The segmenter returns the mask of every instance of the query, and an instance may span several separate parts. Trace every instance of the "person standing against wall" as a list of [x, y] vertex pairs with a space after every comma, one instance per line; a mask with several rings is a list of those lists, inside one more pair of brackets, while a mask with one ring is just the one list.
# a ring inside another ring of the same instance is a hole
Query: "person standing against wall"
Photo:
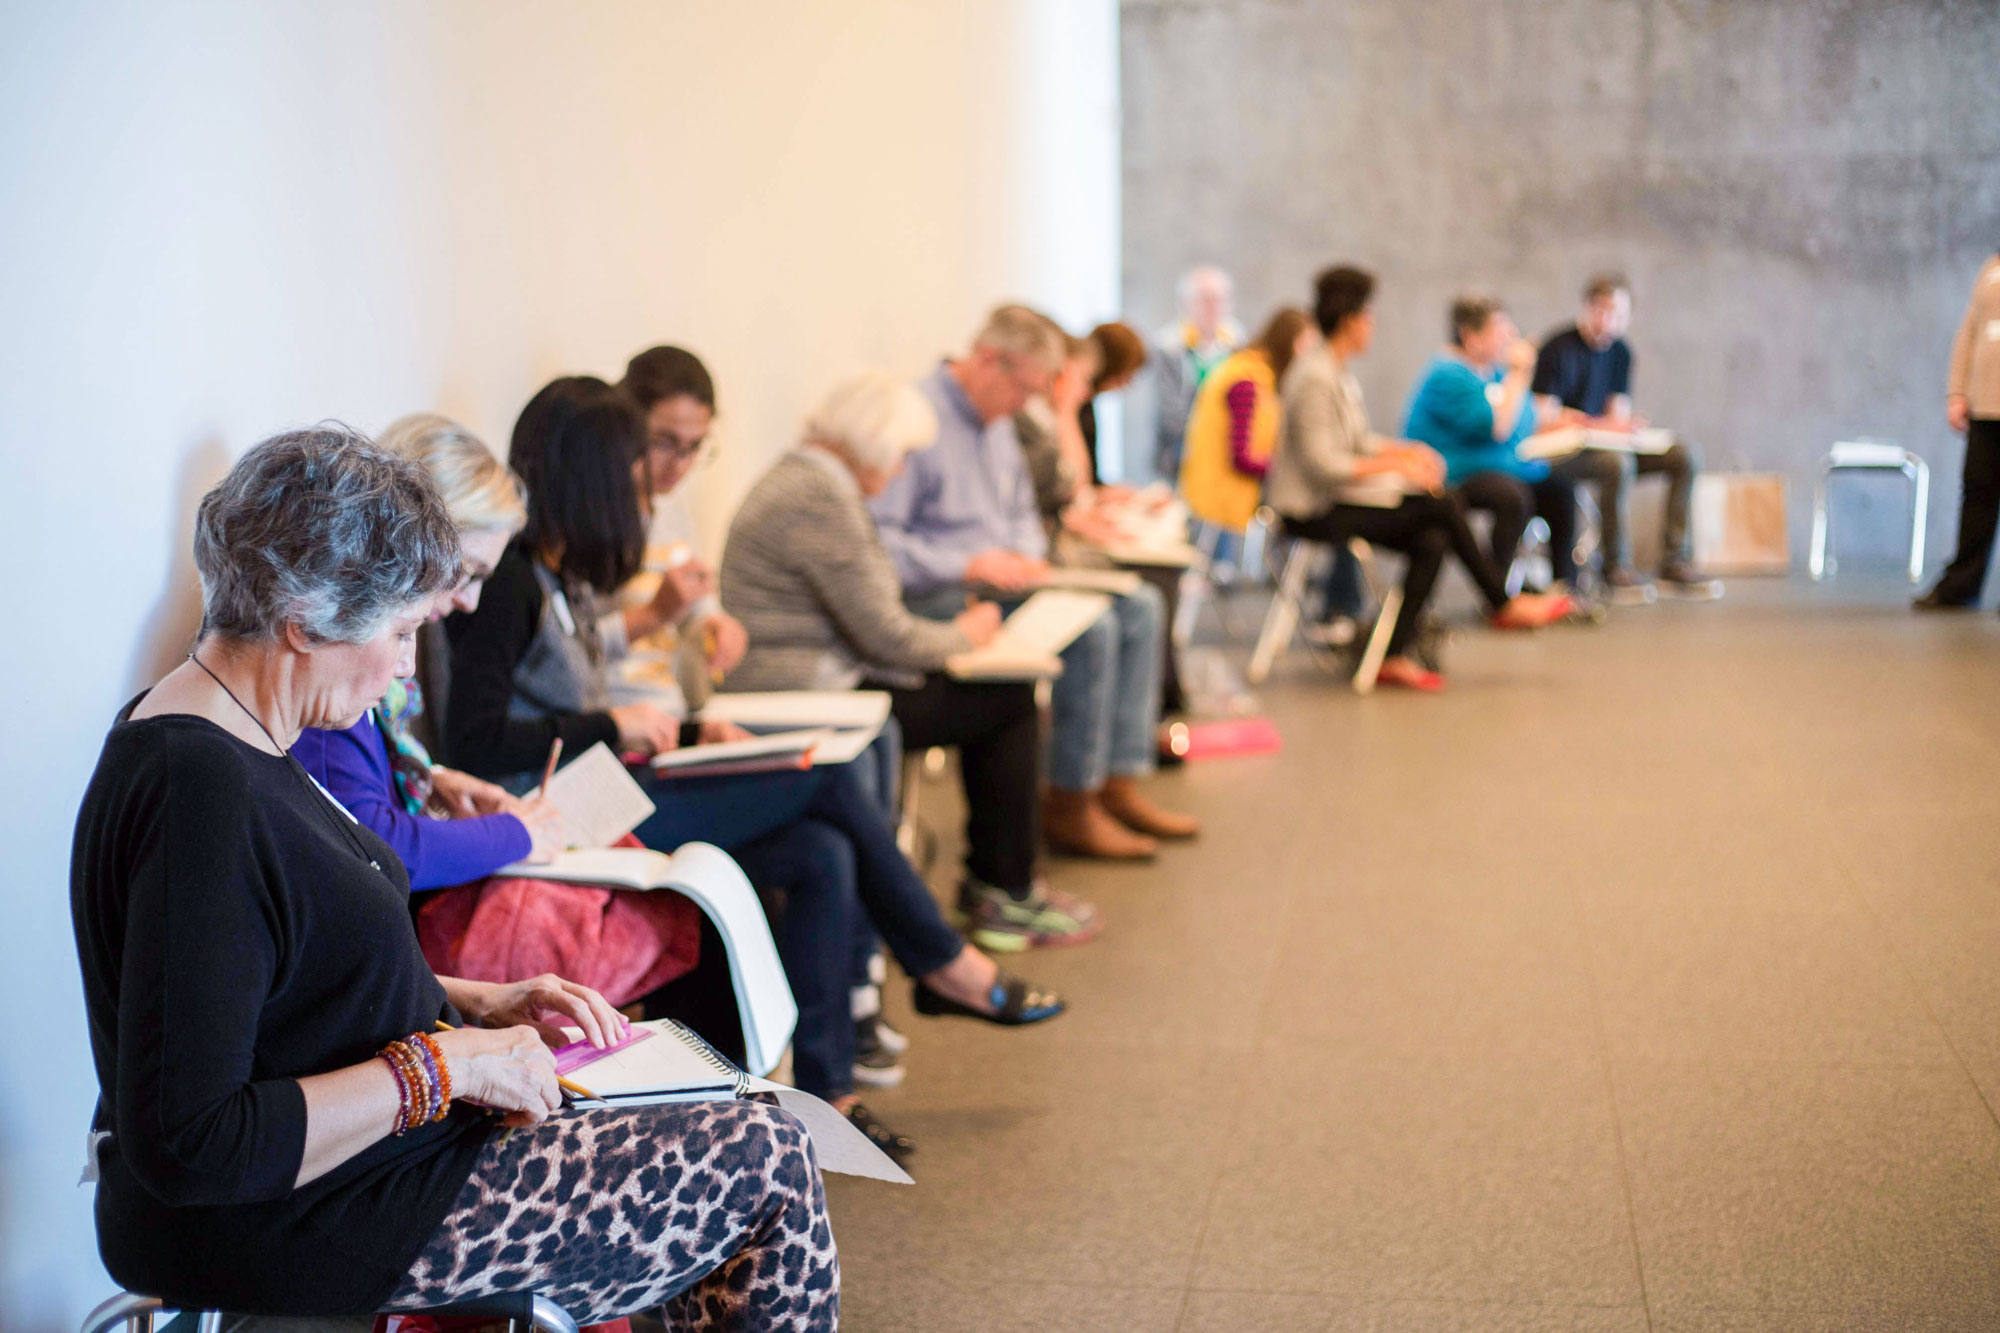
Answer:
[[1180, 318], [1155, 334], [1156, 409], [1154, 467], [1158, 476], [1170, 482], [1178, 477], [1186, 427], [1198, 391], [1205, 376], [1244, 342], [1244, 332], [1232, 316], [1233, 282], [1220, 268], [1204, 265], [1189, 270], [1176, 283]]
[[1935, 586], [1914, 604], [1921, 610], [1973, 608], [1978, 602], [1987, 572], [2000, 511], [2000, 254], [1994, 255], [1981, 268], [1953, 346], [1948, 373], [1946, 412], [1951, 428], [1966, 435], [1957, 553]]

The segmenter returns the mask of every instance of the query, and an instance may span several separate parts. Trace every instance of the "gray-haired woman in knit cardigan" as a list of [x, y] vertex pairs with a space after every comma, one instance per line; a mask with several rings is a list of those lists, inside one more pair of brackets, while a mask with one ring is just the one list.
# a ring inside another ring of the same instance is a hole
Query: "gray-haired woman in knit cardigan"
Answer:
[[914, 388], [886, 374], [866, 371], [836, 386], [807, 421], [804, 441], [759, 479], [732, 522], [721, 571], [722, 600], [748, 629], [749, 653], [726, 682], [730, 690], [845, 689], [863, 685], [888, 691], [908, 747], [957, 746], [968, 807], [966, 875], [959, 896], [975, 942], [996, 951], [1083, 941], [1100, 928], [1095, 908], [1045, 888], [1034, 873], [1041, 738], [1031, 684], [959, 682], [942, 672], [948, 658], [989, 641], [1000, 623], [997, 606], [974, 603], [952, 622], [927, 621], [904, 608], [899, 581], [865, 503], [900, 473], [906, 453], [936, 438], [934, 411]]

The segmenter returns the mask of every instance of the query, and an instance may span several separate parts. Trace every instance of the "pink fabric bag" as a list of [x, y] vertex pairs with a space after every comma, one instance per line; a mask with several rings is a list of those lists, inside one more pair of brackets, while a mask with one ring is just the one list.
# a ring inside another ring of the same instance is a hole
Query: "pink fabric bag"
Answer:
[[[620, 890], [531, 878], [495, 876], [436, 892], [418, 911], [417, 932], [424, 957], [438, 974], [488, 982], [511, 982], [550, 972], [596, 989], [614, 1005], [623, 1006], [691, 970], [699, 957], [699, 908], [676, 893]], [[617, 845], [641, 846], [629, 836]]]

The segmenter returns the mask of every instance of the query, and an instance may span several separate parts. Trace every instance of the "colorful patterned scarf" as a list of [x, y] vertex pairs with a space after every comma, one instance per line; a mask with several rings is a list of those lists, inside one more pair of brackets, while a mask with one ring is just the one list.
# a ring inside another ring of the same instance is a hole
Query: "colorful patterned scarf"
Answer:
[[421, 691], [415, 680], [393, 681], [388, 692], [374, 710], [376, 722], [386, 741], [394, 784], [407, 811], [412, 814], [423, 814], [433, 792], [432, 761], [424, 747], [411, 733], [410, 724], [423, 710]]

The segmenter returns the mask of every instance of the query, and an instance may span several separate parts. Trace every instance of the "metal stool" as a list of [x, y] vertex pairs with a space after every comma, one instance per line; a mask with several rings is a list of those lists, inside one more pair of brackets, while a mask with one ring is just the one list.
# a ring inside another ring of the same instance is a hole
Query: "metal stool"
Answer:
[[[578, 1333], [578, 1323], [551, 1300], [534, 1292], [504, 1294], [420, 1311], [398, 1312], [506, 1319], [511, 1333]], [[100, 1304], [85, 1318], [79, 1333], [156, 1333], [156, 1315], [197, 1314], [197, 1333], [217, 1333], [221, 1326], [221, 1312], [180, 1310], [158, 1298], [121, 1292]]]
[[[1328, 548], [1325, 543], [1291, 536], [1291, 544], [1244, 679], [1253, 686], [1265, 681], [1277, 657], [1291, 643], [1302, 617], [1305, 587], [1320, 553]], [[1371, 693], [1402, 607], [1401, 587], [1383, 589], [1368, 542], [1351, 537], [1347, 544], [1361, 566], [1365, 580], [1377, 596], [1379, 611], [1351, 683], [1357, 694]], [[1282, 532], [1281, 526], [1273, 525], [1273, 532]]]
[[1835, 442], [1826, 457], [1815, 487], [1812, 535], [1809, 568], [1812, 580], [1817, 582], [1838, 563], [1828, 560], [1826, 552], [1829, 539], [1828, 485], [1836, 471], [1898, 471], [1912, 482], [1912, 529], [1907, 577], [1914, 584], [1921, 581], [1927, 521], [1929, 482], [1929, 467], [1918, 455], [1895, 444], [1864, 441]]

